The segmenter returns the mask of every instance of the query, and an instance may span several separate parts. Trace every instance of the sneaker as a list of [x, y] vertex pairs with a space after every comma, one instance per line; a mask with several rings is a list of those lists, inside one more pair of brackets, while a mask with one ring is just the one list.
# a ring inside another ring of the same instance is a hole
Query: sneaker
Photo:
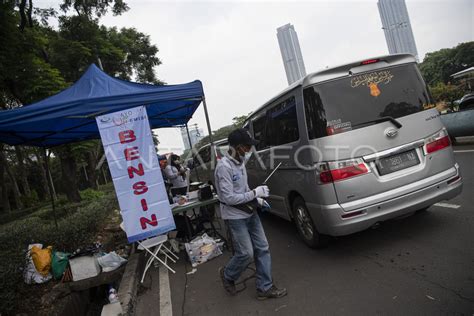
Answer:
[[221, 278], [223, 285], [224, 288], [228, 294], [232, 296], [236, 295], [237, 292], [236, 291], [235, 282], [233, 281], [227, 280], [224, 275], [224, 267], [220, 267], [219, 270], [219, 274]]
[[280, 298], [287, 295], [287, 291], [286, 288], [283, 288], [279, 289], [274, 285], [272, 285], [272, 287], [266, 291], [265, 292], [258, 290], [257, 291], [257, 299], [260, 300], [264, 300], [270, 298]]

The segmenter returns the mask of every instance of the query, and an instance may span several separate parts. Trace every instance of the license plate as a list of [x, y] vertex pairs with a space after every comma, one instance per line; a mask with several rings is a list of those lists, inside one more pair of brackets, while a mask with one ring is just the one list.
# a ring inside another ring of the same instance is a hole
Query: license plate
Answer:
[[415, 150], [411, 150], [406, 152], [394, 155], [389, 157], [383, 158], [375, 162], [380, 175], [385, 175], [391, 173], [411, 167], [419, 164], [420, 162]]

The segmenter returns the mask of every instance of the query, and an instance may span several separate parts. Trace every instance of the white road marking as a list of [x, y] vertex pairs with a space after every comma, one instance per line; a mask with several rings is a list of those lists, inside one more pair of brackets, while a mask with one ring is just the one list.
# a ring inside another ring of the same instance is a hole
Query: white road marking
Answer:
[[445, 203], [442, 202], [434, 204], [434, 206], [438, 206], [441, 207], [457, 209], [461, 207], [460, 205]]
[[159, 297], [160, 305], [160, 316], [173, 316], [172, 310], [172, 306], [170, 289], [168, 269], [166, 267], [160, 266], [159, 269], [159, 289], [160, 293]]
[[454, 153], [463, 153], [470, 152], [474, 152], [474, 149], [470, 150], [454, 150]]

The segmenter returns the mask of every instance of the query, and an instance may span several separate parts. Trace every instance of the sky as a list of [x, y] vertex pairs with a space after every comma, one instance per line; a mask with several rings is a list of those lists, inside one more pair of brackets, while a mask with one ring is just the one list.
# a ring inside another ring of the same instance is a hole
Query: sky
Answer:
[[[349, 62], [389, 54], [382, 28], [376, 0], [248, 1], [175, 1], [127, 0], [130, 10], [121, 16], [106, 15], [100, 22], [108, 26], [132, 27], [150, 36], [151, 43], [157, 46], [162, 64], [156, 68], [157, 77], [169, 84], [185, 83], [198, 79], [202, 81], [206, 97], [212, 131], [231, 123], [233, 117], [248, 114], [288, 86], [276, 35], [276, 28], [291, 22], [297, 32], [307, 73]], [[460, 43], [474, 40], [474, 0], [405, 0], [408, 10], [420, 59], [424, 58], [426, 53], [455, 46]], [[160, 142], [159, 151], [181, 153], [184, 147], [179, 129], [156, 129]], [[207, 133], [205, 116], [201, 105], [188, 124], [196, 123]], [[41, 6], [41, 0], [35, 3]]]

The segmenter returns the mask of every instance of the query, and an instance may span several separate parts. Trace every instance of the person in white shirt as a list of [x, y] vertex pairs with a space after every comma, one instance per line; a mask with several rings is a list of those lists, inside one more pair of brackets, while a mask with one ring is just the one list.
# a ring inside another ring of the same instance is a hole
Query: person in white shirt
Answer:
[[189, 170], [181, 165], [180, 161], [180, 157], [174, 154], [172, 154], [169, 159], [169, 164], [165, 167], [164, 171], [166, 178], [172, 183], [171, 193], [173, 196], [180, 195], [185, 195], [187, 190], [188, 183], [186, 175]]
[[265, 185], [258, 186], [252, 190], [248, 186], [245, 163], [251, 152], [252, 146], [256, 144], [256, 140], [252, 138], [247, 130], [240, 128], [231, 132], [228, 137], [230, 148], [228, 153], [218, 162], [215, 172], [215, 186], [219, 197], [222, 217], [227, 223], [231, 233], [235, 252], [233, 256], [227, 264], [219, 270], [220, 276], [225, 290], [231, 295], [237, 294], [235, 283], [252, 260], [256, 263], [256, 277], [257, 299], [262, 300], [270, 298], [279, 298], [287, 295], [287, 290], [283, 288], [277, 288], [273, 283], [271, 271], [271, 257], [268, 242], [259, 216], [255, 210], [248, 212], [241, 209], [240, 205], [256, 200], [260, 206], [268, 205], [263, 198], [269, 197], [269, 188]]

